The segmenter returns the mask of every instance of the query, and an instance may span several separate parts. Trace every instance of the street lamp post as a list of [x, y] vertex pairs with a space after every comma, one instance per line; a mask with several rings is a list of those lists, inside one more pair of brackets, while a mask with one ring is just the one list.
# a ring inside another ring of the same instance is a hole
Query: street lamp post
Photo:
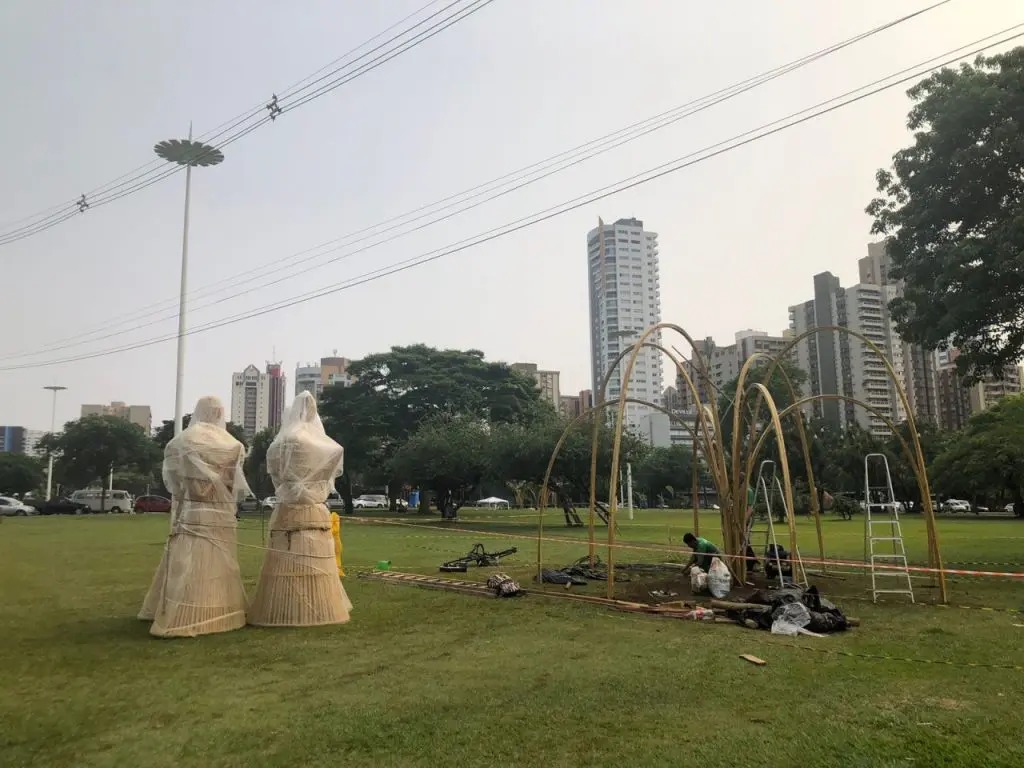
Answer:
[[188, 140], [173, 139], [162, 141], [154, 146], [155, 153], [166, 161], [186, 166], [186, 174], [181, 269], [177, 348], [174, 427], [175, 435], [179, 435], [183, 427], [183, 390], [186, 320], [186, 303], [191, 174], [192, 166], [213, 166], [222, 162], [225, 156], [218, 148], [191, 139], [191, 126]]
[[[68, 389], [64, 386], [52, 385], [43, 388], [52, 392], [51, 429], [49, 434], [55, 433], [56, 409], [56, 404], [57, 392]], [[52, 449], [49, 452], [47, 477], [46, 500], [50, 500], [52, 491], [52, 480], [54, 460]]]

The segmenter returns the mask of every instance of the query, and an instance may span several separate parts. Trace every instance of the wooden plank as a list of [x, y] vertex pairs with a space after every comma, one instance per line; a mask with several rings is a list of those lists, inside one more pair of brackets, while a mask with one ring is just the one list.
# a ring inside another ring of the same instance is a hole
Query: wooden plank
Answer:
[[750, 654], [741, 654], [740, 658], [745, 660], [757, 666], [763, 666], [768, 663], [764, 660]]

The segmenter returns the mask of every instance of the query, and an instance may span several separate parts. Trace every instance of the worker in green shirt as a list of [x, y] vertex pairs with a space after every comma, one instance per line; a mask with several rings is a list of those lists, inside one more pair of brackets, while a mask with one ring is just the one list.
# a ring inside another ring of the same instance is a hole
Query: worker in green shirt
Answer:
[[720, 554], [719, 549], [710, 541], [702, 537], [697, 537], [692, 533], [687, 533], [682, 540], [692, 549], [694, 553], [684, 569], [684, 573], [689, 571], [692, 566], [696, 565], [701, 568], [704, 572], [708, 572], [713, 557]]

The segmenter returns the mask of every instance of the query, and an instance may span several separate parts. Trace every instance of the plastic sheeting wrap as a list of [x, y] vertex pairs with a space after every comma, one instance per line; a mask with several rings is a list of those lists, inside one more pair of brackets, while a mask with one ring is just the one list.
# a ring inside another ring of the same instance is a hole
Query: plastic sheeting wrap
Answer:
[[237, 502], [250, 492], [243, 474], [245, 447], [225, 430], [224, 406], [216, 396], [199, 399], [188, 428], [169, 442], [165, 450], [162, 472], [165, 485], [172, 493], [171, 531], [163, 556], [139, 616], [144, 619], [152, 618], [151, 634], [162, 637], [185, 637], [233, 630], [244, 626], [246, 601], [237, 560], [237, 537], [236, 516]]
[[343, 467], [343, 448], [326, 435], [313, 396], [304, 391], [296, 399], [286, 415], [281, 430], [267, 451], [267, 469], [274, 483], [278, 502], [270, 522], [269, 546], [248, 616], [249, 624], [261, 626], [312, 626], [347, 622], [352, 607], [339, 578], [329, 512], [324, 503]]

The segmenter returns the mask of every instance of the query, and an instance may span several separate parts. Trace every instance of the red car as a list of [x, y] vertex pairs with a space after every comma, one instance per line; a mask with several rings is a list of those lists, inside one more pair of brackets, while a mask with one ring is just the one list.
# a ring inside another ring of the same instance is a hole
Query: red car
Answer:
[[152, 495], [138, 497], [135, 502], [134, 507], [135, 512], [162, 513], [169, 513], [171, 508], [171, 503], [169, 499], [160, 496]]

